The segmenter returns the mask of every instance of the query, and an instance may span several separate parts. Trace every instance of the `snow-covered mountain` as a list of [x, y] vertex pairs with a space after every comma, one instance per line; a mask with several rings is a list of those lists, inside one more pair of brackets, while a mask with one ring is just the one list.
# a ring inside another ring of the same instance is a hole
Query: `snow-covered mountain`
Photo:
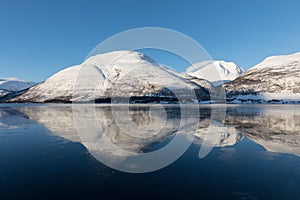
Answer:
[[194, 64], [191, 66], [187, 68], [186, 73], [190, 75], [198, 78], [205, 79], [211, 82], [216, 86], [222, 85], [223, 83], [231, 81], [235, 79], [241, 75], [244, 71], [243, 69], [232, 62], [219, 61], [207, 60], [209, 61], [205, 61], [198, 63]]
[[265, 60], [252, 68], [248, 70], [235, 80], [224, 85], [229, 100], [234, 103], [247, 102], [247, 103], [254, 102], [260, 103], [275, 102], [300, 102], [300, 53], [295, 53], [297, 54], [278, 56], [274, 56], [266, 58]]
[[19, 94], [9, 100], [9, 102], [67, 102], [69, 101], [84, 102], [96, 100], [96, 102], [105, 102], [118, 99], [119, 102], [136, 102], [173, 101], [177, 98], [183, 101], [189, 101], [194, 102], [198, 100], [191, 94], [194, 90], [199, 100], [207, 100], [210, 98], [208, 89], [195, 83], [195, 81], [190, 81], [179, 75], [175, 72], [160, 65], [155, 62], [150, 58], [141, 53], [130, 51], [115, 51], [94, 56], [89, 58], [80, 65], [69, 67], [57, 73], [42, 83], [31, 88], [22, 94]]
[[31, 87], [36, 84], [35, 83], [27, 81], [19, 80], [16, 78], [0, 78], [0, 97], [10, 93], [13, 92], [23, 90]]

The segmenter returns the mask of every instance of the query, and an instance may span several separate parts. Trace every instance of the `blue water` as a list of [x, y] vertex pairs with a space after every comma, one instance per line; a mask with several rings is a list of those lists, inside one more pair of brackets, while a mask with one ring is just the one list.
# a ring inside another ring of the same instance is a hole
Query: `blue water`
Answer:
[[[300, 199], [300, 106], [294, 105], [228, 105], [223, 114], [224, 106], [210, 105], [181, 108], [175, 105], [150, 106], [144, 105], [128, 107], [121, 105], [112, 107], [100, 105], [81, 105], [75, 108], [70, 105], [19, 105], [0, 105], [0, 199], [184, 199]], [[127, 173], [107, 166], [101, 162], [101, 156], [105, 155], [119, 165], [133, 161], [125, 156], [121, 159], [112, 151], [104, 151], [109, 147], [101, 146], [96, 142], [101, 137], [91, 137], [93, 133], [86, 129], [78, 130], [86, 124], [78, 124], [78, 116], [86, 120], [82, 123], [87, 123], [91, 120], [96, 120], [99, 128], [97, 133], [104, 134], [115, 144], [129, 152], [146, 154], [166, 147], [171, 143], [182, 120], [186, 118], [184, 131], [190, 131], [190, 122], [196, 118], [199, 122], [195, 131], [189, 134], [194, 136], [188, 149], [177, 160], [163, 168], [146, 173]], [[207, 128], [212, 124], [212, 120], [218, 121], [217, 126], [227, 128], [214, 142], [214, 148], [203, 158], [199, 158], [199, 152], [207, 136], [214, 133], [207, 132]], [[135, 138], [134, 134], [141, 127], [147, 129], [147, 125], [151, 128], [144, 137]], [[222, 116], [212, 117], [215, 108], [222, 110]], [[151, 135], [152, 128], [156, 130], [157, 126], [163, 126], [156, 134]], [[134, 130], [130, 128], [128, 120], [134, 122], [137, 126]], [[184, 113], [182, 109], [192, 110], [192, 115]], [[91, 106], [95, 115], [89, 114]], [[199, 116], [195, 115], [194, 111], [200, 111]], [[116, 115], [120, 121], [116, 124]]]

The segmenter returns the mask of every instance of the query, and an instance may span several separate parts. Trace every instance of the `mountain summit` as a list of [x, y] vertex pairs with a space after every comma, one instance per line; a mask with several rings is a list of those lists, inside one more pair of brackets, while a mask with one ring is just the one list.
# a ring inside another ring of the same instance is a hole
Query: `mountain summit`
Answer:
[[233, 80], [242, 74], [244, 71], [241, 67], [237, 66], [234, 62], [219, 61], [207, 60], [209, 61], [205, 61], [198, 63], [194, 64], [191, 66], [187, 68], [186, 73], [190, 75], [198, 78], [205, 79], [211, 82], [216, 86], [222, 85], [223, 83], [228, 82]]
[[300, 53], [294, 53], [296, 54], [269, 57], [257, 65], [252, 68], [248, 70], [235, 80], [224, 85], [224, 89], [226, 89], [228, 95], [228, 99], [233, 103], [246, 102], [259, 102], [263, 103], [272, 102], [300, 102]]
[[150, 58], [142, 53], [130, 51], [117, 51], [96, 55], [87, 59], [80, 65], [69, 67], [55, 74], [42, 83], [31, 88], [27, 91], [10, 98], [8, 102], [89, 102], [93, 101], [100, 102], [109, 102], [115, 100], [123, 102], [160, 102], [165, 101], [169, 102], [181, 100], [182, 101], [194, 102], [200, 100], [207, 100], [210, 98], [208, 89], [196, 83], [196, 81], [189, 80], [167, 68], [158, 64]]

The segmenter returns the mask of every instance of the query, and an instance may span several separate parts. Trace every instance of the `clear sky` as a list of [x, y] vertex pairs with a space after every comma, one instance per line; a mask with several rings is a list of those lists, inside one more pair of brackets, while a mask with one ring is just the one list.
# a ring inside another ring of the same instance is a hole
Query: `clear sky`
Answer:
[[[42, 81], [58, 71], [68, 66], [81, 63], [87, 55], [98, 43], [115, 34], [133, 28], [155, 26], [173, 29], [181, 32], [195, 39], [206, 49], [213, 59], [222, 59], [234, 62], [246, 69], [256, 64], [269, 55], [288, 54], [300, 51], [300, 1], [296, 0], [253, 0], [249, 1], [237, 0], [218, 0], [196, 1], [184, 0], [180, 1], [170, 0], [71, 0], [17, 0], [0, 0], [0, 77], [16, 77], [27, 80]], [[183, 71], [185, 66], [178, 65], [173, 68]]]

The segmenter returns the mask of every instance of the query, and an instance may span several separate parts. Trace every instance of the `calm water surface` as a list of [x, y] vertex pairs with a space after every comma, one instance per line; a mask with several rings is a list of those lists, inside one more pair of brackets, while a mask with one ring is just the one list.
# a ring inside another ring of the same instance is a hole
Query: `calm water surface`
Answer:
[[[90, 105], [79, 105], [72, 109], [72, 105], [4, 105], [0, 105], [0, 193], [1, 199], [186, 199], [300, 199], [300, 106], [294, 105], [230, 105], [226, 107], [218, 105], [191, 106], [184, 109], [199, 112], [199, 116], [189, 114], [175, 105], [148, 106], [144, 105], [127, 107], [122, 105], [113, 107], [100, 105], [94, 107]], [[130, 162], [130, 153], [145, 153], [154, 152], [165, 147], [171, 143], [177, 133], [179, 126], [183, 127], [181, 131], [192, 137], [184, 137], [192, 143], [185, 153], [177, 160], [163, 169], [147, 173], [130, 173], [122, 172], [106, 166], [99, 161], [101, 156], [119, 165]], [[122, 154], [113, 150], [105, 143], [99, 143], [101, 135], [105, 135], [109, 141], [128, 152]], [[200, 150], [204, 143], [215, 147], [205, 156], [201, 156]], [[95, 131], [93, 127], [89, 124], [89, 120], [97, 121], [99, 130]], [[198, 121], [196, 128], [190, 123]], [[210, 137], [215, 131], [218, 137]], [[87, 126], [94, 130], [84, 131]], [[208, 131], [211, 126], [213, 131]], [[91, 107], [93, 112], [91, 116]]]

